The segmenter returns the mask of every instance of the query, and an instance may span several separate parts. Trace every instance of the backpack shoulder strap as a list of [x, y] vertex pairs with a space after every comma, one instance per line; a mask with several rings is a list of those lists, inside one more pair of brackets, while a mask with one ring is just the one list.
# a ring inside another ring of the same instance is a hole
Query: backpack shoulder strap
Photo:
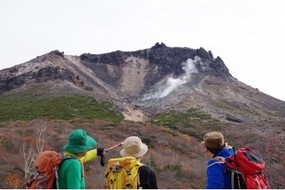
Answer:
[[137, 163], [138, 167], [144, 166], [144, 164], [140, 162]]
[[220, 162], [226, 163], [225, 162], [226, 159], [225, 158], [220, 156], [217, 156], [212, 159], [214, 159]]
[[220, 156], [217, 156], [212, 159], [213, 161], [214, 159], [214, 162], [208, 165], [207, 168], [208, 168], [214, 165], [219, 164], [224, 164], [225, 162], [225, 158]]
[[76, 159], [76, 158], [68, 155], [62, 154], [61, 153], [62, 158], [62, 162], [61, 163], [65, 161], [65, 160], [72, 159]]
[[[66, 155], [62, 153], [61, 155], [62, 159], [60, 164], [61, 164], [65, 161], [71, 159], [77, 159], [77, 158], [67, 155]], [[59, 179], [58, 175], [58, 171], [55, 171], [56, 176], [55, 181], [54, 188], [59, 189], [59, 184], [58, 179]], [[83, 176], [83, 173], [82, 174]]]
[[61, 154], [62, 158], [61, 164], [65, 161], [67, 160], [74, 159], [79, 161], [81, 165], [82, 169], [82, 176], [84, 176], [84, 166], [82, 162], [81, 164], [81, 161], [77, 158], [69, 155]]

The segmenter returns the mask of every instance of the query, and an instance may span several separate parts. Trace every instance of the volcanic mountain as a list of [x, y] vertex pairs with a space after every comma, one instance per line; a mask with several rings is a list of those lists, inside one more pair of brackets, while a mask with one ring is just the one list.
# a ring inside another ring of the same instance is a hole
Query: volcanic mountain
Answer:
[[260, 122], [273, 119], [285, 118], [285, 102], [277, 99], [261, 92], [257, 89], [242, 83], [231, 75], [223, 60], [219, 57], [214, 57], [211, 51], [207, 51], [203, 48], [196, 49], [177, 47], [168, 47], [162, 43], [156, 43], [152, 48], [128, 52], [118, 51], [102, 54], [94, 54], [86, 53], [79, 56], [67, 55], [57, 50], [35, 58], [27, 62], [0, 71], [0, 96], [8, 96], [21, 93], [35, 93], [46, 96], [59, 96], [65, 94], [82, 94], [94, 97], [99, 101], [107, 101], [112, 103], [117, 109], [121, 111], [127, 120], [142, 121], [150, 120], [155, 114], [172, 111], [184, 112], [190, 109], [197, 109], [209, 114], [213, 117], [228, 122], [243, 123]]
[[[33, 160], [37, 154], [43, 150], [53, 150], [61, 152], [68, 134], [75, 129], [81, 128], [87, 131], [91, 136], [96, 138], [98, 145], [107, 148], [122, 141], [128, 136], [135, 135], [140, 137], [149, 147], [148, 153], [144, 158], [144, 163], [151, 166], [157, 174], [160, 189], [182, 189], [205, 188], [206, 180], [206, 165], [208, 158], [201, 144], [203, 136], [207, 131], [221, 131], [225, 136], [225, 140], [231, 145], [237, 147], [249, 147], [259, 152], [266, 162], [268, 178], [272, 188], [284, 188], [284, 163], [285, 111], [285, 102], [265, 94], [233, 77], [220, 57], [214, 57], [211, 51], [207, 51], [203, 48], [195, 49], [183, 47], [168, 47], [162, 43], [156, 43], [152, 48], [128, 52], [118, 51], [102, 54], [94, 54], [86, 53], [79, 56], [67, 55], [57, 50], [37, 57], [27, 62], [0, 71], [0, 155], [1, 163], [0, 188], [25, 188], [25, 180], [34, 168]], [[87, 188], [103, 189], [104, 167], [100, 167], [97, 159], [85, 167], [85, 175]], [[119, 156], [119, 149], [107, 153], [108, 158]]]

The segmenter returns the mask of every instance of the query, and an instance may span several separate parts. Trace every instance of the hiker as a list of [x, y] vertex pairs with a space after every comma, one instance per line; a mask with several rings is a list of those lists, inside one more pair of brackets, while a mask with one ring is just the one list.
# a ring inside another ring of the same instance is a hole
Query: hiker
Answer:
[[105, 152], [105, 148], [101, 148], [93, 149], [96, 144], [96, 140], [89, 136], [85, 130], [81, 129], [77, 129], [73, 131], [68, 135], [68, 140], [67, 144], [63, 147], [65, 156], [69, 156], [75, 159], [67, 159], [60, 165], [58, 174], [59, 188], [64, 189], [85, 189], [84, 168], [83, 163], [94, 159], [98, 156], [104, 156]]
[[[141, 161], [143, 157], [147, 152], [148, 150], [148, 146], [142, 142], [140, 138], [136, 136], [131, 136], [127, 138], [126, 138], [123, 143], [123, 148], [120, 152], [120, 154], [122, 157], [129, 156], [135, 157], [139, 162]], [[159, 188], [157, 186], [156, 176], [153, 170], [149, 167], [145, 165], [141, 165], [143, 166], [139, 167], [139, 174], [140, 186], [144, 189], [155, 189]]]
[[223, 134], [219, 132], [214, 131], [208, 133], [204, 135], [202, 144], [203, 144], [206, 152], [211, 159], [208, 161], [207, 166], [207, 182], [206, 189], [231, 189], [231, 176], [225, 172], [225, 167], [224, 160], [215, 159], [219, 157], [224, 159], [226, 158], [233, 154], [233, 151], [231, 147], [227, 146], [227, 143], [225, 143]]
[[[125, 188], [138, 189], [157, 189], [157, 183], [156, 176], [153, 170], [149, 167], [141, 163], [142, 158], [146, 154], [148, 150], [148, 146], [142, 142], [140, 138], [136, 136], [130, 136], [124, 140], [122, 144], [123, 148], [120, 152], [121, 158], [113, 158], [108, 160], [108, 162], [105, 173], [105, 188], [110, 189], [121, 189]], [[127, 172], [120, 172], [124, 170]], [[125, 179], [123, 180], [116, 180], [118, 179]], [[122, 165], [118, 164], [122, 162]], [[124, 175], [127, 173], [129, 175]]]

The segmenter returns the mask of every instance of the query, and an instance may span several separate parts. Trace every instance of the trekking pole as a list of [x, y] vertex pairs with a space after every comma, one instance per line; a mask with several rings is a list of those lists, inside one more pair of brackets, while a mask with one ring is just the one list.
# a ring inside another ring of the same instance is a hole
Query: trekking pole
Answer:
[[108, 151], [120, 146], [124, 143], [122, 142], [120, 143], [119, 143], [109, 148], [105, 149], [106, 152], [108, 152]]

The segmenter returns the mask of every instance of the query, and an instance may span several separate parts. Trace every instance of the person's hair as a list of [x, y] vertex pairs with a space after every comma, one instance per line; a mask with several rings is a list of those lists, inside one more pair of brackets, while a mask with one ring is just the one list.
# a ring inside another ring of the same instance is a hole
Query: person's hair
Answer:
[[215, 155], [224, 147], [218, 148], [212, 148], [205, 146], [209, 152], [210, 150], [210, 152]]
[[215, 155], [222, 149], [218, 148], [212, 148], [205, 146], [209, 152], [210, 150], [210, 152]]

